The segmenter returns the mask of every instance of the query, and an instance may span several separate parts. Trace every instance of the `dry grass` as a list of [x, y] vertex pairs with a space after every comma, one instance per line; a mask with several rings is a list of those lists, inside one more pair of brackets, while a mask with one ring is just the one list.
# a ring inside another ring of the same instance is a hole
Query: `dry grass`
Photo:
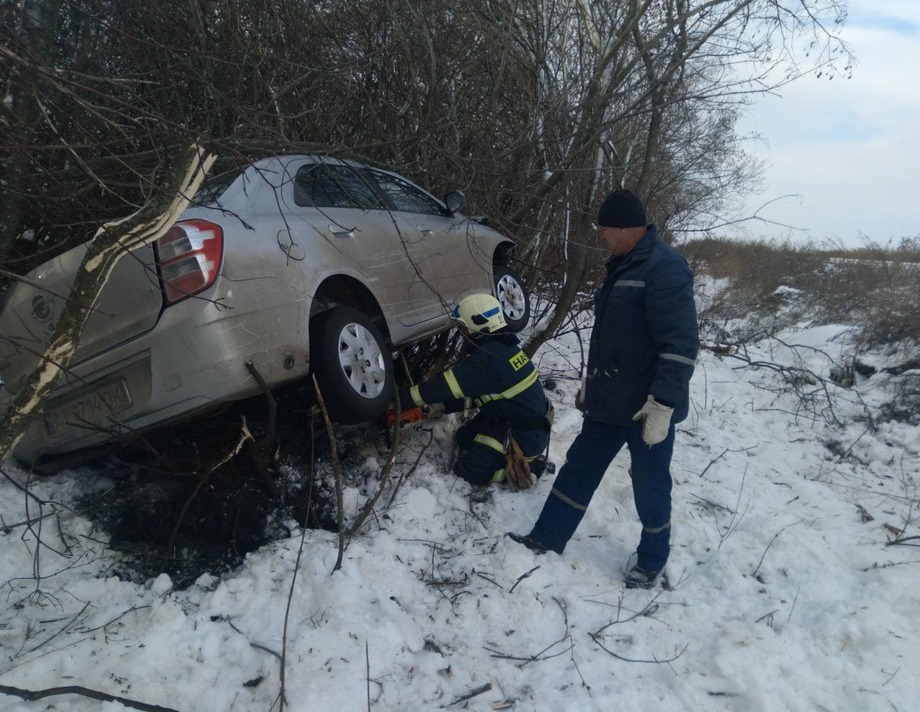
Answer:
[[728, 285], [721, 299], [710, 307], [709, 319], [732, 318], [756, 312], [768, 323], [806, 318], [817, 323], [846, 323], [857, 327], [866, 346], [882, 347], [904, 341], [920, 341], [920, 239], [906, 240], [897, 248], [866, 247], [854, 250], [820, 250], [783, 243], [739, 242], [711, 238], [687, 243], [681, 247], [697, 274], [706, 274], [726, 281]]
[[685, 244], [681, 248], [697, 275], [707, 275], [720, 281], [719, 291], [703, 302], [700, 317], [701, 336], [710, 342], [740, 345], [767, 337], [796, 324], [842, 324], [854, 327], [852, 359], [842, 367], [847, 371], [876, 370], [859, 362], [862, 354], [869, 351], [887, 352], [895, 358], [894, 365], [885, 369], [892, 400], [878, 413], [879, 419], [915, 422], [920, 418], [920, 356], [917, 352], [920, 345], [920, 239], [904, 241], [898, 249], [867, 247], [856, 250], [818, 250], [785, 244], [704, 239]]

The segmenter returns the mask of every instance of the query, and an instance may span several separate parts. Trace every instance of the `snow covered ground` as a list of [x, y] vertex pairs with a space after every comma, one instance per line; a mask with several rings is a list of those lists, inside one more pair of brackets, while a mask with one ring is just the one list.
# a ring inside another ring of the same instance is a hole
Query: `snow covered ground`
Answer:
[[[74, 685], [173, 710], [278, 710], [282, 660], [286, 710], [405, 712], [445, 709], [543, 711], [816, 710], [920, 710], [920, 557], [918, 532], [920, 427], [890, 422], [871, 430], [865, 418], [887, 399], [882, 375], [858, 379], [854, 389], [838, 388], [770, 365], [810, 370], [823, 377], [846, 350], [842, 326], [797, 329], [750, 346], [743, 359], [703, 351], [692, 385], [692, 416], [679, 427], [674, 462], [673, 552], [667, 571], [670, 588], [626, 590], [621, 582], [640, 532], [628, 484], [626, 452], [615, 460], [566, 554], [538, 556], [503, 536], [507, 531], [528, 532], [553, 484], [549, 475], [527, 492], [496, 491], [486, 503], [470, 504], [467, 485], [446, 473], [453, 422], [450, 417], [408, 428], [392, 481], [411, 468], [431, 437], [433, 441], [388, 508], [381, 507], [345, 551], [343, 568], [333, 574], [339, 544], [333, 533], [292, 529], [292, 535], [248, 555], [244, 565], [224, 576], [203, 572], [195, 585], [177, 591], [166, 574], [142, 584], [121, 581], [109, 572], [120, 555], [105, 547], [106, 533], [62, 506], [45, 505], [43, 521], [22, 524], [39, 510], [9, 480], [25, 483], [27, 474], [8, 461], [0, 483], [0, 710], [121, 710], [129, 707], [69, 693], [27, 702], [2, 687], [36, 690]], [[535, 358], [543, 375], [557, 380], [551, 458], [559, 466], [581, 425], [581, 415], [573, 408], [579, 352], [571, 335], [546, 345]], [[30, 483], [34, 496], [68, 504], [87, 488], [105, 486], [98, 476], [82, 468]], [[385, 460], [381, 443], [366, 443], [364, 471], [380, 472]], [[344, 493], [349, 517], [361, 509], [366, 488], [355, 482]]]

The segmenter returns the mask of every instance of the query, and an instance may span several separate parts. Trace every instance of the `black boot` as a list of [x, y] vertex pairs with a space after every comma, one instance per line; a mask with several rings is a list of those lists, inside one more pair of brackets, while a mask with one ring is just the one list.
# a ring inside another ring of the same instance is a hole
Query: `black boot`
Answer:
[[555, 464], [547, 460], [546, 455], [539, 455], [530, 462], [530, 471], [533, 476], [538, 479], [545, 473], [552, 474], [556, 473], [556, 468]]
[[523, 545], [538, 555], [546, 554], [547, 549], [537, 541], [528, 535], [522, 535], [510, 532], [505, 535], [514, 541]]
[[654, 586], [662, 570], [655, 571], [649, 570], [635, 566], [626, 574], [625, 583], [626, 588], [635, 589], [649, 589]]

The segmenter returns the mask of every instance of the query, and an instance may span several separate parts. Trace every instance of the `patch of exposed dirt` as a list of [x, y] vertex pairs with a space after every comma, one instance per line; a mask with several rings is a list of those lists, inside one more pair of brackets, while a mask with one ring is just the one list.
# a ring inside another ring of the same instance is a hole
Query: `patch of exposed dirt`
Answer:
[[[291, 524], [333, 531], [337, 530], [332, 466], [328, 438], [321, 419], [280, 399], [278, 405], [278, 447], [268, 451], [254, 447], [250, 441], [237, 451], [244, 422], [257, 442], [266, 433], [264, 402], [245, 403], [206, 418], [167, 429], [113, 450], [98, 466], [99, 475], [111, 478], [113, 486], [78, 503], [88, 517], [109, 535], [111, 547], [126, 554], [114, 573], [139, 582], [167, 572], [177, 589], [189, 586], [203, 573], [219, 574], [239, 566], [248, 552], [290, 534]], [[354, 429], [337, 431], [337, 456], [343, 471], [358, 464], [349, 460], [350, 442], [374, 440], [380, 431], [369, 427], [357, 439]]]

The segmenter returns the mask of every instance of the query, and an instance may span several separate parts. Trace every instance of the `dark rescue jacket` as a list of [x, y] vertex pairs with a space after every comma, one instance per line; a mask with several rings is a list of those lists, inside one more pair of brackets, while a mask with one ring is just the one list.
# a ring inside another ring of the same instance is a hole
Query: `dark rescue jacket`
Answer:
[[585, 399], [585, 417], [613, 424], [629, 424], [650, 395], [663, 404], [674, 407], [672, 422], [679, 422], [688, 416], [689, 385], [698, 352], [699, 342], [692, 273], [685, 259], [674, 249], [661, 240], [653, 225], [649, 225], [644, 236], [626, 256], [610, 258], [607, 264], [607, 276], [595, 295], [595, 320], [590, 342]]
[[403, 407], [420, 406], [443, 402], [447, 413], [478, 407], [479, 412], [476, 418], [483, 426], [483, 431], [495, 435], [509, 428], [527, 456], [538, 455], [546, 446], [549, 430], [547, 418], [548, 402], [536, 368], [520, 347], [520, 342], [514, 334], [497, 334], [493, 335], [477, 335], [471, 338], [467, 355], [460, 363], [423, 383], [400, 391], [400, 401]]

